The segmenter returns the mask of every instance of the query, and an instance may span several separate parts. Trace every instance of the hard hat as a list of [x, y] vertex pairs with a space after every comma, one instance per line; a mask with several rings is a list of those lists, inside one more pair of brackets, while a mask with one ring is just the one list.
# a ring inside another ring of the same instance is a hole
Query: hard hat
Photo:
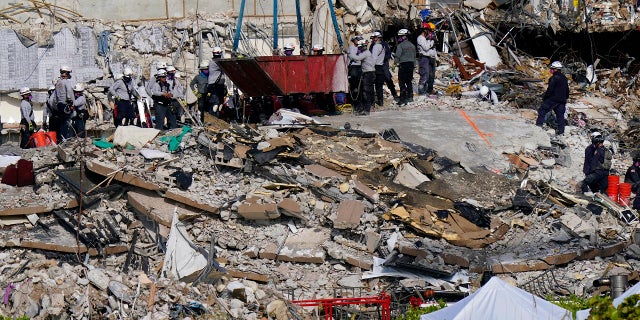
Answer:
[[592, 139], [596, 137], [597, 136], [601, 136], [601, 133], [597, 131], [593, 131], [595, 132], [591, 133], [591, 137]]
[[284, 46], [284, 50], [293, 50], [295, 49], [295, 45], [292, 43], [288, 43]]
[[55, 90], [55, 86], [54, 85], [50, 85], [52, 86], [49, 86], [48, 91], [52, 91]]
[[169, 72], [175, 72], [176, 70], [176, 69], [173, 65], [169, 65], [168, 67], [167, 65], [166, 71]]
[[161, 61], [157, 63], [157, 67], [155, 68], [160, 69], [166, 69], [167, 67], [167, 66], [166, 62], [163, 62]]
[[156, 73], [156, 77], [166, 77], [167, 75], [167, 74], [166, 70], [162, 69], [161, 69]]
[[24, 87], [19, 90], [19, 94], [22, 95], [20, 96], [30, 94], [31, 92], [30, 88], [26, 87]]
[[406, 29], [400, 29], [398, 32], [398, 36], [405, 36], [409, 34], [409, 31]]
[[130, 77], [133, 73], [132, 69], [129, 67], [125, 67], [127, 68], [124, 68], [123, 76]]
[[65, 65], [61, 67], [60, 70], [61, 74], [63, 72], [70, 72], [68, 73], [72, 72], [71, 68], [69, 66]]
[[603, 140], [605, 140], [603, 136], [599, 135], [592, 138], [592, 143], [601, 143], [605, 141]]
[[551, 64], [550, 68], [553, 69], [562, 69], [563, 67], [562, 63], [559, 61], [555, 61]]
[[82, 92], [84, 89], [84, 87], [82, 83], [76, 83], [73, 87], [73, 91], [76, 92]]
[[370, 38], [378, 38], [382, 37], [382, 35], [379, 31], [375, 31]]
[[430, 30], [435, 30], [435, 24], [431, 22], [429, 22], [423, 21], [421, 27], [422, 25], [422, 28]]
[[489, 92], [489, 88], [487, 86], [483, 85], [480, 89], [480, 94], [484, 96], [488, 94]]
[[205, 60], [206, 61], [202, 61], [199, 66], [199, 69], [208, 69], [209, 67], [209, 61]]
[[324, 47], [320, 44], [315, 44], [313, 47], [313, 51], [323, 51], [324, 49]]
[[363, 38], [361, 41], [360, 39], [357, 43], [357, 44], [359, 47], [364, 46], [368, 45], [367, 44], [367, 43]]
[[222, 53], [222, 48], [218, 46], [214, 47], [212, 51], [214, 55], [221, 55]]

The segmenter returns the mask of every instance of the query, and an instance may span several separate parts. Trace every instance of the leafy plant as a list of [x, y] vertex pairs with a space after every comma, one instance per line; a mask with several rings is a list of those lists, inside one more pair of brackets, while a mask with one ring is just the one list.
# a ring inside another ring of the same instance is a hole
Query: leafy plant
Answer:
[[628, 297], [620, 304], [616, 307], [613, 306], [613, 299], [608, 296], [603, 297], [599, 296], [595, 296], [589, 299], [588, 305], [591, 309], [590, 314], [588, 319], [595, 320], [617, 320], [636, 319], [640, 319], [640, 305], [638, 305], [640, 298], [640, 294], [635, 294]]
[[4, 316], [0, 315], [0, 320], [30, 320], [30, 318], [25, 315], [21, 316], [22, 317], [15, 318], [8, 316]]
[[424, 307], [412, 307], [403, 315], [395, 318], [395, 320], [419, 320], [421, 315], [426, 314], [442, 309], [446, 307], [446, 303], [442, 300], [437, 300], [437, 304]]
[[567, 297], [554, 298], [550, 296], [545, 297], [549, 301], [559, 306], [572, 312], [573, 319], [575, 319], [577, 311], [589, 308], [588, 299], [583, 297], [580, 297], [573, 294]]

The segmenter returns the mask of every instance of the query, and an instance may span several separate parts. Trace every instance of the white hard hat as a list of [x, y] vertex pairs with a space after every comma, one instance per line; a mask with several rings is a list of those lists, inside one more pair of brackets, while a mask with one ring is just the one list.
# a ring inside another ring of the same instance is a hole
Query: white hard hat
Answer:
[[124, 69], [123, 76], [130, 77], [133, 73], [132, 69], [129, 67], [125, 67]]
[[322, 44], [315, 44], [313, 47], [313, 51], [320, 51], [324, 50], [324, 46], [323, 48]]
[[553, 69], [562, 69], [563, 67], [562, 63], [559, 61], [555, 61], [551, 64], [550, 68]]
[[295, 45], [292, 43], [288, 43], [284, 46], [284, 50], [293, 50], [295, 49]]
[[166, 77], [167, 75], [167, 73], [165, 69], [162, 69], [158, 70], [158, 71], [155, 76], [158, 77]]
[[81, 83], [76, 83], [73, 88], [73, 91], [77, 92], [81, 92], [84, 91], [84, 85]]
[[221, 55], [222, 53], [222, 48], [218, 46], [214, 47], [212, 51], [214, 55]]
[[594, 138], [598, 136], [601, 136], [601, 133], [597, 131], [593, 131], [595, 132], [591, 133], [591, 138]]
[[63, 66], [61, 66], [60, 70], [61, 74], [63, 72], [72, 72], [71, 68], [69, 66], [65, 65]]
[[489, 88], [487, 86], [483, 85], [480, 89], [480, 94], [483, 95], [483, 96], [488, 94], [489, 92]]
[[398, 32], [398, 36], [405, 36], [409, 34], [409, 31], [406, 29], [400, 29]]
[[199, 69], [208, 69], [209, 67], [209, 63], [210, 65], [209, 61], [205, 60], [201, 62], [199, 66]]
[[166, 71], [168, 72], [172, 72], [176, 71], [176, 69], [173, 65], [169, 65], [168, 67], [167, 65]]
[[360, 39], [357, 43], [358, 46], [366, 46], [367, 44], [366, 40], [362, 39], [361, 41]]
[[20, 96], [30, 94], [31, 92], [30, 88], [26, 87], [22, 87], [19, 91]]
[[166, 62], [160, 61], [159, 63], [158, 61], [156, 68], [159, 69], [166, 69], [167, 65]]
[[372, 35], [371, 38], [378, 38], [382, 37], [382, 35], [379, 31], [375, 31]]

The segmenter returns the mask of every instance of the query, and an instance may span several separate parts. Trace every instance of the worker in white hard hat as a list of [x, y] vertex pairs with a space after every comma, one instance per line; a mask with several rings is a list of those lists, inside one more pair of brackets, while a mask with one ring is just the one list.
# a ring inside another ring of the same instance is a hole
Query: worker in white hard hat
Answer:
[[166, 68], [167, 76], [167, 81], [169, 84], [173, 96], [170, 108], [170, 112], [172, 112], [176, 119], [180, 119], [183, 113], [182, 110], [182, 103], [185, 98], [185, 92], [184, 88], [182, 84], [176, 77], [177, 70], [174, 66], [170, 65]]
[[400, 90], [399, 104], [403, 105], [413, 101], [413, 89], [412, 85], [415, 61], [416, 57], [416, 46], [408, 40], [409, 31], [406, 29], [399, 29], [397, 36], [398, 44], [395, 53], [395, 63], [399, 66], [398, 71], [398, 75]]
[[156, 74], [157, 80], [152, 87], [152, 98], [154, 102], [155, 116], [155, 128], [159, 130], [165, 130], [165, 120], [167, 120], [168, 129], [172, 129], [177, 128], [177, 124], [175, 116], [171, 111], [171, 104], [173, 100], [173, 94], [170, 86], [167, 80], [167, 74], [166, 70], [161, 70]]
[[53, 128], [57, 133], [58, 142], [69, 138], [72, 136], [71, 123], [71, 114], [74, 97], [73, 92], [73, 85], [71, 78], [72, 69], [68, 66], [65, 65], [60, 68], [60, 76], [55, 85], [54, 97], [53, 101], [55, 106], [56, 112], [59, 116], [60, 120], [58, 128]]
[[383, 86], [385, 81], [384, 64], [385, 54], [385, 50], [382, 44], [382, 33], [379, 31], [375, 31], [370, 38], [372, 42], [370, 46], [370, 49], [375, 66], [374, 92], [375, 96], [375, 104], [381, 107], [383, 104]]
[[495, 105], [499, 104], [499, 100], [497, 94], [487, 86], [483, 85], [479, 90], [474, 90], [470, 91], [462, 92], [462, 95], [467, 97], [476, 98], [480, 101], [490, 102], [494, 105]]
[[547, 89], [543, 97], [543, 102], [538, 111], [538, 117], [535, 125], [541, 126], [545, 123], [547, 114], [552, 110], [555, 112], [557, 126], [556, 131], [556, 135], [561, 136], [564, 134], [565, 126], [565, 121], [566, 103], [569, 96], [569, 89], [567, 77], [562, 72], [563, 64], [559, 61], [554, 61], [550, 66], [550, 72], [552, 75], [549, 80]]
[[55, 90], [55, 85], [50, 85], [47, 91], [47, 99], [43, 108], [43, 120], [42, 129], [49, 132], [50, 126], [53, 128], [59, 128], [59, 120], [56, 112], [54, 103], [53, 94]]
[[200, 63], [199, 68], [199, 73], [193, 78], [189, 84], [189, 89], [193, 91], [197, 99], [198, 108], [200, 116], [200, 121], [204, 123], [204, 113], [208, 111], [207, 105], [208, 93], [207, 89], [208, 87], [208, 83], [209, 69], [210, 61], [205, 60]]
[[117, 127], [121, 125], [134, 125], [134, 121], [136, 117], [136, 100], [140, 99], [140, 96], [132, 79], [133, 75], [133, 70], [129, 67], [125, 67], [121, 79], [116, 80], [109, 89], [109, 94], [113, 95], [116, 107], [114, 111], [114, 116], [115, 126]]
[[84, 138], [86, 137], [86, 131], [85, 129], [86, 121], [89, 117], [88, 111], [86, 107], [86, 99], [84, 95], [84, 85], [81, 83], [76, 83], [73, 88], [74, 96], [73, 108], [72, 117], [72, 122], [73, 128], [77, 137]]
[[20, 137], [21, 135], [20, 146], [21, 148], [25, 149], [30, 147], [29, 140], [33, 134], [36, 129], [36, 125], [33, 110], [31, 90], [27, 86], [20, 89], [19, 93], [22, 99], [20, 105], [21, 116], [20, 127]]
[[220, 113], [227, 92], [227, 88], [225, 82], [225, 76], [217, 61], [222, 58], [222, 48], [217, 46], [213, 48], [213, 58], [209, 65], [208, 85], [207, 89], [208, 95], [208, 111], [218, 117]]
[[289, 56], [293, 55], [293, 51], [295, 50], [295, 45], [292, 43], [287, 43], [284, 47], [284, 54], [285, 56]]
[[312, 55], [322, 55], [325, 49], [324, 48], [322, 45], [323, 44], [315, 44], [312, 49]]

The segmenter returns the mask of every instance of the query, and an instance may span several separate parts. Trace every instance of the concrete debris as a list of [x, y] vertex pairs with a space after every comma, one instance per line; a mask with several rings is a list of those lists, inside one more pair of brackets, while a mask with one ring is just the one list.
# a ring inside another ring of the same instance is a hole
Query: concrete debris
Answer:
[[[114, 102], [104, 91], [128, 67], [142, 89], [166, 63], [180, 69], [177, 77], [185, 86], [215, 46], [221, 46], [229, 59], [237, 14], [234, 8], [213, 14], [189, 13], [130, 22], [112, 23], [81, 18], [62, 3], [41, 8], [39, 0], [0, 10], [0, 22], [21, 25], [0, 31], [0, 60], [9, 62], [0, 72], [2, 131], [0, 138], [0, 173], [9, 179], [19, 161], [33, 164], [29, 185], [0, 184], [0, 280], [6, 293], [0, 314], [23, 314], [33, 318], [89, 318], [176, 319], [199, 316], [229, 319], [303, 319], [320, 309], [302, 308], [295, 301], [342, 296], [370, 296], [372, 292], [434, 292], [435, 296], [462, 298], [488, 274], [497, 274], [538, 294], [599, 294], [603, 289], [592, 282], [610, 274], [629, 274], [633, 281], [640, 281], [640, 233], [637, 228], [640, 217], [632, 203], [624, 204], [604, 194], [586, 195], [580, 191], [584, 153], [593, 131], [603, 132], [614, 154], [609, 174], [623, 176], [640, 142], [640, 126], [635, 118], [640, 92], [633, 56], [607, 57], [607, 67], [580, 57], [559, 57], [570, 80], [566, 134], [557, 137], [553, 118], [536, 127], [537, 110], [548, 80], [550, 59], [534, 57], [516, 43], [530, 27], [534, 39], [557, 39], [547, 31], [623, 31], [638, 26], [633, 6], [587, 1], [588, 13], [552, 2], [549, 9], [500, 1], [465, 1], [460, 9], [442, 5], [422, 12], [409, 0], [339, 0], [334, 7], [345, 35], [335, 35], [326, 2], [304, 10], [314, 21], [311, 34], [331, 53], [342, 53], [337, 39], [373, 33], [373, 26], [390, 26], [383, 37], [392, 39], [399, 25], [417, 32], [421, 13], [436, 25], [438, 52], [433, 94], [415, 96], [402, 107], [393, 101], [389, 91], [367, 117], [354, 114], [345, 104], [334, 114], [305, 105], [311, 98], [245, 97], [232, 91], [218, 115], [198, 115], [194, 96], [176, 107], [184, 111], [183, 128], [164, 130], [112, 125]], [[90, 118], [87, 123], [87, 138], [73, 138], [32, 149], [16, 148], [21, 112], [14, 91], [23, 86], [32, 87], [36, 122], [42, 123], [42, 104], [60, 61], [69, 61], [75, 80], [84, 83]], [[269, 27], [250, 19], [233, 56], [257, 56], [269, 46]], [[484, 84], [499, 95], [501, 102], [494, 104], [465, 97], [461, 92], [479, 90]], [[55, 9], [55, 27], [44, 29], [46, 12]], [[281, 26], [288, 35], [295, 26], [288, 11]], [[296, 53], [309, 49], [309, 43], [298, 47]]]

